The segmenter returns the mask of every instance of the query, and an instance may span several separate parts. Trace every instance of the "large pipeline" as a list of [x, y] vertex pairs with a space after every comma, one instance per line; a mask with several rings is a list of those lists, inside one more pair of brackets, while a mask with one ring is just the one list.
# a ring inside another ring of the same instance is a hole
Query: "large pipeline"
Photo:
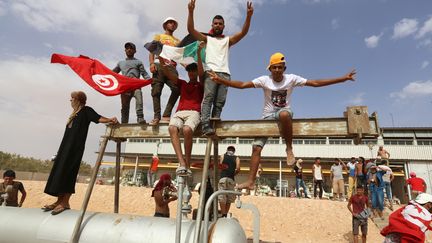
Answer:
[[[176, 220], [172, 218], [163, 218], [127, 215], [122, 215], [110, 213], [103, 213], [87, 212], [84, 217], [79, 236], [78, 242], [83, 243], [108, 243], [112, 242], [131, 243], [171, 243], [176, 242]], [[10, 207], [0, 207], [0, 242], [9, 243], [48, 243], [69, 242], [76, 221], [81, 212], [74, 210], [67, 210], [58, 215], [53, 216], [48, 212], [44, 212], [39, 209], [34, 209]], [[247, 241], [244, 231], [237, 220], [222, 218], [208, 228], [211, 229], [209, 233], [209, 242], [216, 243], [246, 243]], [[183, 220], [181, 227], [181, 237], [180, 242], [185, 243], [192, 243], [194, 237], [195, 221], [189, 220]]]

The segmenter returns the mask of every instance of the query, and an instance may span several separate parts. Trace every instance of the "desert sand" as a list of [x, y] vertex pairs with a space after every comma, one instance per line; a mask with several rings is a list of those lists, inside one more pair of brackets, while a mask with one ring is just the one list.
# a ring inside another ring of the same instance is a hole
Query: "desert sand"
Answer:
[[[251, 203], [258, 207], [261, 217], [260, 238], [262, 242], [336, 242], [352, 242], [351, 219], [350, 213], [346, 207], [347, 202], [340, 202], [324, 200], [285, 198], [257, 196], [244, 196], [240, 199], [245, 203]], [[120, 214], [126, 214], [152, 216], [154, 212], [154, 200], [150, 197], [152, 189], [141, 187], [128, 187], [120, 186]], [[87, 211], [108, 212], [113, 212], [114, 186], [104, 185], [95, 185]], [[54, 198], [43, 193], [45, 182], [37, 181], [22, 181], [27, 191], [27, 198], [23, 206], [27, 208], [39, 208], [45, 204], [54, 202]], [[252, 220], [252, 212], [237, 209], [233, 204], [231, 212], [239, 220], [248, 238], [252, 238], [253, 233]], [[78, 183], [76, 187], [76, 192], [71, 199], [71, 207], [78, 210], [82, 203], [87, 185]], [[379, 234], [379, 230], [371, 220], [369, 220], [368, 242], [383, 242], [383, 237]], [[197, 208], [198, 196], [194, 192], [191, 201], [193, 208]], [[176, 217], [176, 203], [170, 203], [171, 217]]]

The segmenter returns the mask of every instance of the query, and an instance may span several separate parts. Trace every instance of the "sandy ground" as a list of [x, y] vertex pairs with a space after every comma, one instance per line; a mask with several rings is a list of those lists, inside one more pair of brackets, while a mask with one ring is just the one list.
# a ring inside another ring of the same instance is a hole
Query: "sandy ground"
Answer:
[[[351, 217], [346, 207], [347, 202], [336, 202], [325, 200], [301, 199], [269, 197], [245, 196], [241, 198], [244, 203], [251, 203], [257, 206], [261, 216], [260, 239], [264, 242], [347, 242], [352, 242]], [[120, 214], [127, 214], [151, 216], [154, 212], [154, 200], [150, 197], [152, 189], [141, 187], [120, 187]], [[113, 212], [114, 187], [105, 185], [95, 185], [87, 211]], [[29, 208], [39, 208], [45, 204], [53, 202], [54, 198], [43, 193], [45, 182], [31, 181], [22, 181], [27, 191], [27, 198], [23, 206]], [[252, 213], [245, 210], [240, 210], [232, 206], [232, 216], [238, 218], [248, 237], [252, 239], [253, 231], [253, 222]], [[76, 193], [71, 199], [71, 209], [79, 209], [83, 200], [87, 184], [76, 184]], [[379, 229], [369, 220], [368, 242], [382, 242], [383, 238], [379, 233]], [[195, 192], [191, 200], [193, 208], [197, 207], [198, 197]], [[176, 203], [171, 203], [171, 217], [176, 216]]]

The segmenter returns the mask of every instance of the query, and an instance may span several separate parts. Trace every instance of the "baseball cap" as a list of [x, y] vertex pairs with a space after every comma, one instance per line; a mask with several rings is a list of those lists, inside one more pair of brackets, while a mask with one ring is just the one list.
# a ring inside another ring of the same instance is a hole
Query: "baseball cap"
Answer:
[[302, 159], [298, 159], [297, 162], [298, 163], [303, 163], [303, 160]]
[[416, 198], [415, 201], [416, 202], [420, 204], [425, 204], [429, 202], [431, 202], [432, 204], [432, 195], [431, 195], [427, 193], [423, 193], [419, 194]]
[[178, 23], [173, 17], [167, 17], [163, 22], [163, 28], [165, 31], [165, 27], [168, 21], [174, 21], [177, 27]]
[[124, 47], [127, 48], [128, 48], [128, 47], [133, 49], [136, 50], [136, 48], [135, 44], [131, 42], [126, 42], [128, 43], [125, 43]]
[[267, 68], [267, 69], [271, 68], [269, 67], [275, 64], [284, 63], [285, 63], [285, 58], [283, 54], [279, 52], [275, 53], [270, 57], [270, 59], [269, 64]]

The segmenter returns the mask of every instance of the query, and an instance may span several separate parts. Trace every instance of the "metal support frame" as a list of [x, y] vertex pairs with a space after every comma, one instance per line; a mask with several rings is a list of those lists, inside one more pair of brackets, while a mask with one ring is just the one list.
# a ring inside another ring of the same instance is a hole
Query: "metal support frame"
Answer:
[[[364, 137], [378, 137], [380, 133], [378, 126], [377, 116], [374, 112], [370, 118], [367, 114], [367, 107], [364, 106], [360, 107], [348, 107], [344, 118], [323, 118], [293, 119], [293, 137], [313, 137], [317, 136], [353, 138], [357, 145]], [[71, 237], [70, 242], [74, 243], [78, 242], [82, 223], [97, 176], [106, 147], [108, 140], [111, 139], [117, 141], [116, 154], [116, 165], [114, 207], [114, 212], [118, 214], [119, 202], [120, 155], [121, 147], [121, 142], [128, 138], [169, 138], [168, 124], [160, 124], [156, 126], [130, 124], [108, 125], [106, 131], [100, 146], [98, 156], [86, 194], [81, 209], [81, 213], [76, 222], [74, 230]], [[231, 137], [280, 137], [280, 130], [277, 121], [267, 120], [239, 120], [235, 121], [215, 121], [214, 126], [216, 134], [215, 138], [214, 157], [214, 186], [217, 185], [218, 148], [216, 139], [221, 139]], [[196, 224], [194, 238], [195, 243], [199, 242], [203, 215], [205, 194], [207, 182], [211, 151], [213, 140], [207, 137], [207, 143], [203, 169], [202, 179]], [[214, 209], [217, 217], [217, 201], [213, 198], [206, 203], [210, 205], [212, 201], [216, 201]], [[202, 137], [201, 129], [196, 129], [194, 136]], [[175, 233], [181, 235], [181, 228]], [[207, 234], [207, 230], [204, 226], [204, 233]], [[177, 210], [181, 211], [181, 207]]]
[[[88, 204], [97, 176], [101, 163], [106, 147], [109, 137], [109, 136], [106, 137], [104, 137], [102, 142], [101, 143], [99, 151], [97, 160], [92, 174], [91, 181], [90, 180], [81, 208], [80, 212], [81, 211], [80, 215], [77, 220], [70, 240], [69, 242], [72, 243], [77, 243], [79, 239], [80, 229]], [[107, 132], [108, 132], [112, 131], [111, 127], [107, 126]]]
[[207, 138], [207, 143], [204, 162], [203, 169], [201, 186], [200, 187], [200, 194], [198, 206], [198, 210], [197, 214], [195, 231], [194, 238], [194, 243], [199, 243], [199, 237], [201, 228], [201, 224], [203, 216], [204, 204], [206, 188], [207, 185], [208, 169], [210, 161], [210, 157], [212, 144], [212, 140], [211, 138]]
[[184, 190], [185, 186], [185, 180], [184, 176], [177, 176], [178, 184], [179, 189], [178, 190], [177, 206], [176, 221], [176, 243], [180, 243], [181, 241], [181, 227], [182, 217], [182, 213], [183, 195]]
[[116, 144], [116, 160], [115, 179], [115, 184], [114, 203], [114, 213], [118, 213], [119, 211], [119, 194], [120, 176], [120, 162], [121, 142], [117, 141]]
[[[214, 191], [217, 191], [218, 189], [219, 180], [218, 179], [219, 159], [218, 144], [218, 140], [216, 139], [214, 139], [213, 144], [214, 142], [213, 151], [213, 183]], [[217, 220], [218, 212], [218, 198], [214, 199], [213, 208], [213, 221], [215, 221]]]

